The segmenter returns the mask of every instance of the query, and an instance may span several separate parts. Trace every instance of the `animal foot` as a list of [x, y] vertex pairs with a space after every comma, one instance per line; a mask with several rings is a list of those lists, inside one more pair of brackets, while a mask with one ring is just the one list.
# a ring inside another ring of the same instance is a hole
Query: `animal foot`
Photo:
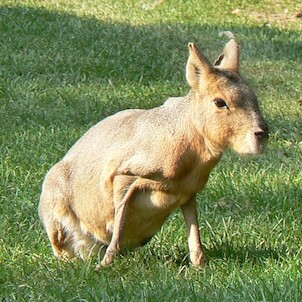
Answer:
[[97, 265], [95, 270], [97, 271], [101, 270], [101, 269], [109, 266], [113, 263], [115, 255], [116, 255], [116, 252], [112, 251], [107, 249], [107, 250], [100, 264]]
[[204, 267], [205, 263], [205, 259], [204, 255], [202, 251], [191, 251], [190, 254], [190, 259], [192, 263], [193, 266], [196, 267]]

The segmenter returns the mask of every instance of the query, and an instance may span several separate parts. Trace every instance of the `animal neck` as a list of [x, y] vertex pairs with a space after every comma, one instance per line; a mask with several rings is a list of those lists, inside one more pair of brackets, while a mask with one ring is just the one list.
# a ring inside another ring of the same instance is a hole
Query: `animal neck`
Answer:
[[199, 155], [201, 162], [206, 163], [206, 162], [219, 161], [221, 157], [224, 150], [223, 146], [217, 145], [207, 138], [206, 129], [208, 125], [200, 126], [205, 121], [199, 120], [202, 119], [202, 114], [199, 113], [196, 104], [196, 99], [202, 97], [195, 92], [192, 89], [186, 97], [188, 100], [188, 109], [187, 107], [189, 118], [189, 125], [187, 121], [187, 126], [184, 134], [188, 140], [188, 144], [195, 153]]

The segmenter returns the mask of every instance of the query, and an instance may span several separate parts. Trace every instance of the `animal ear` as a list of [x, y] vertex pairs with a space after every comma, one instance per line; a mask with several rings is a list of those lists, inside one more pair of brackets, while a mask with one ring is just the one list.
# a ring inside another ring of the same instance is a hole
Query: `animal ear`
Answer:
[[188, 44], [189, 52], [189, 56], [186, 68], [186, 77], [189, 84], [193, 89], [199, 89], [200, 85], [201, 82], [206, 80], [210, 73], [212, 72], [213, 68], [211, 64], [205, 56], [201, 53], [199, 51], [197, 47], [194, 43], [190, 43]]
[[228, 31], [224, 32], [220, 32], [220, 36], [225, 35], [229, 37], [230, 41], [226, 44], [223, 52], [218, 58], [215, 62], [214, 65], [222, 69], [230, 70], [239, 73], [239, 46], [237, 40], [232, 32]]

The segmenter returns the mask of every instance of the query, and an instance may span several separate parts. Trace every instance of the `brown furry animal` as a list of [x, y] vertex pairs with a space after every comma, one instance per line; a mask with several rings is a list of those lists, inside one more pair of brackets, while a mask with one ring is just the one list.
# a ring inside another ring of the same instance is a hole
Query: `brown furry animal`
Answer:
[[85, 258], [102, 246], [108, 246], [100, 266], [107, 266], [112, 263], [116, 254], [124, 249], [137, 247], [146, 243], [161, 227], [171, 212], [177, 208], [181, 208], [187, 225], [190, 256], [193, 265], [199, 266], [204, 263], [204, 255], [201, 244], [197, 219], [196, 202], [196, 193], [204, 188], [210, 173], [220, 159], [224, 150], [229, 147], [241, 154], [260, 154], [265, 148], [268, 138], [268, 128], [260, 112], [255, 94], [241, 77], [239, 71], [239, 46], [234, 36], [229, 32], [230, 41], [226, 45], [223, 53], [213, 66], [203, 54], [199, 52], [195, 44], [189, 43], [189, 57], [186, 70], [186, 76], [191, 89], [187, 96], [168, 99], [162, 106], [147, 110], [125, 110], [103, 120], [89, 130], [71, 149], [62, 160], [51, 168], [44, 180], [39, 209], [39, 214], [50, 240], [55, 255], [63, 259], [78, 256]]

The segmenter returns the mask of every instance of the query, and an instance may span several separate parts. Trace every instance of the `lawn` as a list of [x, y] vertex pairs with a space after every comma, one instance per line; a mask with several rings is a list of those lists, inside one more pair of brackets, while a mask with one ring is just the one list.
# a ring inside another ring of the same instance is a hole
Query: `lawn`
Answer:
[[[208, 1], [204, 0], [180, 1], [41, 0], [2, 0], [0, 6], [0, 199], [0, 300], [7, 301], [302, 301], [302, 295], [302, 89], [302, 21], [301, 17], [302, 5], [295, 1], [221, 1]], [[218, 167], [213, 171], [205, 190], [198, 195], [198, 209], [201, 234], [205, 248], [207, 263], [204, 269], [193, 268], [189, 263], [185, 225], [180, 211], [175, 212], [156, 236], [144, 247], [118, 257], [113, 266], [98, 272], [94, 271], [98, 256], [87, 262], [79, 261], [63, 263], [54, 258], [46, 234], [39, 221], [37, 211], [42, 181], [49, 168], [63, 157], [66, 152], [83, 133], [99, 120], [118, 111], [128, 108], [150, 108], [162, 104], [168, 97], [185, 95], [189, 89], [185, 79], [185, 66], [188, 54], [187, 43], [195, 41], [207, 56], [214, 62], [227, 40], [217, 37], [221, 30], [231, 30], [236, 34], [241, 45], [241, 70], [259, 97], [262, 109], [271, 130], [269, 148], [263, 156], [252, 158], [241, 158], [231, 151], [227, 152]]]

